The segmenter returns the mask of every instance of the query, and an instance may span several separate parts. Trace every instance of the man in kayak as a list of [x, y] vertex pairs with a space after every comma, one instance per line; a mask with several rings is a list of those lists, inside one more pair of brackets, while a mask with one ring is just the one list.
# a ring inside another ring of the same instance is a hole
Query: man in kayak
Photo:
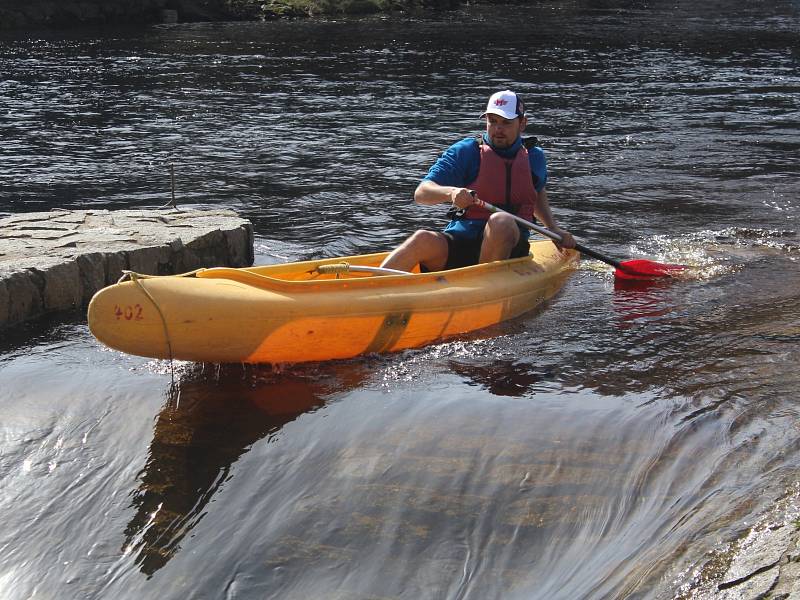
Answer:
[[418, 263], [425, 271], [435, 271], [527, 255], [529, 230], [520, 225], [508, 214], [502, 212], [492, 213], [473, 204], [476, 197], [532, 222], [534, 216], [562, 238], [560, 247], [573, 248], [576, 242], [570, 233], [558, 227], [550, 210], [546, 191], [547, 171], [544, 150], [533, 144], [529, 146], [521, 136], [527, 125], [524, 103], [513, 91], [505, 90], [492, 95], [481, 118], [485, 118], [486, 130], [479, 138], [466, 138], [452, 145], [441, 155], [415, 190], [414, 198], [417, 203], [427, 205], [451, 203], [451, 220], [442, 233], [419, 229], [384, 260], [382, 267], [409, 271]]

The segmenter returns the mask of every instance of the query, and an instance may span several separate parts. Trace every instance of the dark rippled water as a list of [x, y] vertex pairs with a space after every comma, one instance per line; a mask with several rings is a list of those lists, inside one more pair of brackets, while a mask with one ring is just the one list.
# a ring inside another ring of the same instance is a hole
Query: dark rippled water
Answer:
[[797, 397], [800, 332], [800, 166], [800, 8], [796, 2], [771, 0], [754, 7], [736, 0], [696, 6], [690, 3], [580, 2], [470, 9], [433, 18], [163, 26], [137, 30], [18, 34], [0, 39], [0, 213], [69, 208], [156, 207], [170, 200], [169, 165], [175, 165], [178, 201], [184, 205], [233, 207], [255, 223], [258, 263], [388, 249], [417, 227], [443, 225], [442, 210], [413, 206], [412, 190], [438, 152], [455, 139], [478, 131], [481, 105], [492, 91], [508, 85], [526, 96], [532, 111], [530, 132], [540, 137], [549, 157], [551, 202], [560, 221], [593, 247], [619, 257], [642, 257], [692, 265], [690, 280], [644, 289], [615, 289], [606, 267], [588, 260], [545, 309], [476, 335], [404, 353], [339, 362], [275, 368], [176, 364], [173, 387], [170, 365], [106, 351], [91, 338], [81, 313], [5, 330], [0, 338], [0, 585], [1, 598], [236, 598], [571, 599], [704, 597], [693, 569], [755, 522], [794, 520], [793, 506], [800, 464]]

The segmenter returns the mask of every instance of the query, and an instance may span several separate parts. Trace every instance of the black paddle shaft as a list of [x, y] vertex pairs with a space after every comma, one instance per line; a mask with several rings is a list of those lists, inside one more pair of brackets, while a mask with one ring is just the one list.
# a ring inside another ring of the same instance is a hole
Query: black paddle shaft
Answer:
[[614, 259], [587, 247], [580, 243], [576, 243], [575, 248], [583, 254], [604, 262], [619, 269], [624, 269], [619, 260]]
[[[479, 199], [473, 194], [475, 204], [492, 212], [505, 212], [520, 223], [537, 232], [545, 236], [558, 242], [562, 242], [562, 237], [558, 234], [546, 228], [535, 224], [513, 214], [503, 210], [491, 204]], [[587, 247], [577, 242], [574, 248], [586, 255], [606, 263], [617, 268], [624, 268], [619, 260], [614, 259]]]

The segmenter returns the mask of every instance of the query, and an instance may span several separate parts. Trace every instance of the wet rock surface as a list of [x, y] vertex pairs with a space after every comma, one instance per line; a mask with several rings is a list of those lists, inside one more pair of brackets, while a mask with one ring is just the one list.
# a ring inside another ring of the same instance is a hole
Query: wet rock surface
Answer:
[[82, 210], [78, 211], [56, 210], [45, 212], [16, 214], [0, 219], [0, 328], [18, 323], [45, 313], [71, 309], [86, 305], [97, 290], [118, 280], [124, 270], [161, 275], [185, 272], [204, 267], [220, 266], [239, 267], [252, 265], [253, 259], [253, 226], [230, 210], [208, 210], [157, 209], [153, 210]]
[[798, 497], [794, 493], [776, 505], [770, 515], [751, 527], [738, 539], [729, 545], [726, 549], [714, 552], [705, 562], [696, 569], [682, 591], [675, 598], [681, 600], [800, 600], [800, 521], [798, 517]]

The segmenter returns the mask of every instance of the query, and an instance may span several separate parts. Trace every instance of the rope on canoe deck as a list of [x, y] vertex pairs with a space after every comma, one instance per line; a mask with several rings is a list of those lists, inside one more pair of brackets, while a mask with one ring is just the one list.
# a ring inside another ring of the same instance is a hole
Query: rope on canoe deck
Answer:
[[[174, 367], [172, 347], [166, 319], [160, 307], [155, 299], [143, 285], [141, 279], [157, 278], [159, 276], [145, 275], [139, 274], [132, 271], [122, 270], [123, 275], [117, 283], [120, 283], [128, 278], [140, 289], [151, 302], [156, 309], [161, 319], [163, 329], [169, 355], [171, 374], [173, 385], [174, 383]], [[192, 274], [204, 269], [199, 269], [190, 273]], [[186, 275], [190, 275], [188, 272]]]
[[340, 263], [322, 265], [319, 265], [313, 270], [320, 274], [335, 274], [337, 275], [347, 273], [350, 271], [350, 264], [345, 262]]
[[383, 275], [396, 275], [401, 274], [408, 275], [408, 272], [399, 270], [380, 267], [376, 267], [361, 265], [352, 265], [346, 262], [342, 262], [322, 265], [318, 265], [312, 272], [315, 271], [320, 274], [335, 274], [337, 275], [352, 272], [362, 272]]
[[[122, 275], [116, 283], [121, 283], [128, 279], [134, 280], [134, 278], [142, 279], [159, 278], [165, 277], [165, 275], [157, 275], [140, 274], [130, 270], [121, 270]], [[169, 277], [189, 277], [194, 276], [198, 273], [207, 270], [206, 268], [200, 268], [189, 272], [173, 275], [166, 275]]]

